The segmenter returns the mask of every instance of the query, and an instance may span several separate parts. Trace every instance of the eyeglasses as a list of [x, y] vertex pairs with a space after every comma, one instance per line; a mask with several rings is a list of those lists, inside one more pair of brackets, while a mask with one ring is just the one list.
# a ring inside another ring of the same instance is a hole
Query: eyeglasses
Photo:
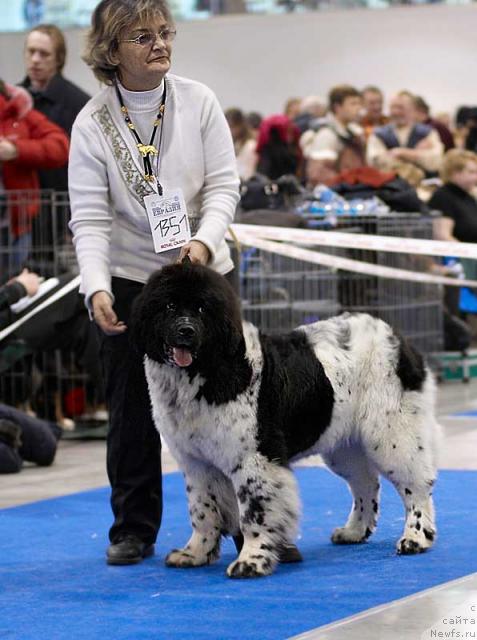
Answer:
[[148, 32], [140, 33], [137, 37], [130, 39], [119, 40], [119, 42], [124, 42], [133, 43], [142, 47], [152, 47], [155, 43], [158, 37], [165, 43], [168, 43], [173, 41], [176, 35], [176, 30], [166, 28], [156, 33]]

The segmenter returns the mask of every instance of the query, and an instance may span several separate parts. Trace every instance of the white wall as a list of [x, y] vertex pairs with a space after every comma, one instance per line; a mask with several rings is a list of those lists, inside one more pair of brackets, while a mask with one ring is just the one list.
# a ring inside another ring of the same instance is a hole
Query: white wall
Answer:
[[[215, 90], [224, 108], [233, 106], [270, 113], [280, 111], [287, 97], [311, 94], [325, 95], [333, 84], [348, 82], [360, 88], [369, 83], [380, 85], [388, 95], [404, 87], [424, 95], [435, 111], [452, 110], [460, 104], [477, 104], [477, 87], [475, 69], [477, 55], [477, 8], [476, 4], [464, 6], [444, 6], [440, 5], [405, 7], [382, 10], [354, 10], [271, 16], [226, 16], [202, 22], [179, 23], [174, 49], [173, 72], [203, 81]], [[23, 34], [2, 34], [0, 38], [0, 77], [11, 82], [17, 82], [23, 75], [22, 49]], [[98, 84], [79, 57], [83, 45], [84, 31], [67, 32], [69, 57], [65, 75], [91, 93], [98, 89]]]

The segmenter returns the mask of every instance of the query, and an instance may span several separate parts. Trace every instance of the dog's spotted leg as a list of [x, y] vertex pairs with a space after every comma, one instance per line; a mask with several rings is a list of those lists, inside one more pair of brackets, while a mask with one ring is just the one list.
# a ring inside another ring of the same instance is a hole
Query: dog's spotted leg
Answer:
[[422, 553], [432, 546], [436, 537], [436, 530], [434, 508], [432, 496], [432, 488], [435, 482], [436, 474], [435, 470], [415, 467], [389, 469], [386, 474], [388, 478], [394, 485], [402, 498], [406, 512], [406, 520], [403, 534], [396, 546], [398, 554], [408, 555]]
[[353, 497], [353, 504], [345, 526], [333, 530], [332, 539], [333, 544], [351, 544], [365, 542], [376, 528], [379, 508], [379, 493], [380, 487], [378, 474], [369, 464], [362, 451], [350, 446], [346, 446], [324, 455], [324, 459], [332, 471], [339, 475], [347, 481]]
[[403, 535], [397, 544], [397, 550], [398, 554], [409, 555], [423, 552], [430, 548], [433, 544], [436, 536], [436, 530], [433, 501], [431, 496], [424, 491], [416, 489], [412, 490], [407, 487], [400, 492], [406, 507], [406, 521]]
[[184, 568], [201, 566], [211, 564], [219, 558], [221, 532], [228, 531], [235, 533], [238, 528], [238, 512], [235, 496], [232, 485], [228, 479], [216, 469], [199, 464], [195, 461], [193, 465], [184, 465], [183, 460], [181, 466], [187, 470], [184, 472], [189, 506], [189, 510], [193, 532], [191, 537], [185, 547], [171, 551], [166, 558], [166, 565], [171, 567]]
[[256, 455], [232, 474], [232, 478], [236, 492], [240, 515], [240, 527], [244, 541], [239, 557], [227, 568], [228, 577], [238, 578], [259, 577], [271, 574], [276, 566], [283, 543], [294, 541], [297, 531], [300, 506], [295, 478], [291, 471], [268, 461], [260, 455]]
[[[402, 408], [389, 423], [389, 433], [385, 446], [383, 442], [373, 453], [373, 462], [377, 464], [382, 474], [392, 482], [402, 498], [406, 512], [406, 520], [403, 534], [397, 543], [397, 553], [410, 555], [424, 552], [432, 546], [436, 536], [436, 530], [432, 490], [437, 475], [436, 462], [436, 450], [440, 430], [437, 424], [428, 429], [427, 418], [419, 418], [412, 396], [410, 400], [405, 397]], [[412, 431], [408, 428], [412, 424]]]

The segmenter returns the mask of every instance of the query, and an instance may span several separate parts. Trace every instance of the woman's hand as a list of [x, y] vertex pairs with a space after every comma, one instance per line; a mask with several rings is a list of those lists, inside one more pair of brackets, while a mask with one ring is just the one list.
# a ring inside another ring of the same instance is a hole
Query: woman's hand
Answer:
[[27, 296], [32, 297], [37, 293], [40, 283], [43, 279], [39, 277], [36, 273], [30, 272], [25, 268], [20, 275], [12, 280], [19, 282], [23, 285], [26, 290]]
[[0, 161], [9, 161], [17, 158], [18, 154], [17, 148], [14, 143], [4, 138], [0, 140]]
[[123, 321], [118, 320], [117, 316], [113, 309], [113, 305], [111, 297], [106, 291], [99, 291], [92, 295], [91, 301], [94, 319], [96, 323], [106, 335], [117, 335], [125, 332], [127, 327]]
[[192, 240], [186, 244], [181, 247], [180, 254], [178, 260], [179, 263], [183, 261], [186, 256], [188, 256], [191, 262], [200, 264], [205, 265], [210, 261], [211, 255], [209, 249], [200, 241]]

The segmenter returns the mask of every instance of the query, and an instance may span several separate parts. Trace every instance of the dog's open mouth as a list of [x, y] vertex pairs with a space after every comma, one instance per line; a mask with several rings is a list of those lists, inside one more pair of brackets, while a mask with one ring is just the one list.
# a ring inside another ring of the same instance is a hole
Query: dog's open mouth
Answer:
[[169, 362], [174, 365], [180, 367], [187, 367], [191, 365], [193, 361], [194, 356], [190, 349], [184, 346], [169, 346], [166, 352]]

